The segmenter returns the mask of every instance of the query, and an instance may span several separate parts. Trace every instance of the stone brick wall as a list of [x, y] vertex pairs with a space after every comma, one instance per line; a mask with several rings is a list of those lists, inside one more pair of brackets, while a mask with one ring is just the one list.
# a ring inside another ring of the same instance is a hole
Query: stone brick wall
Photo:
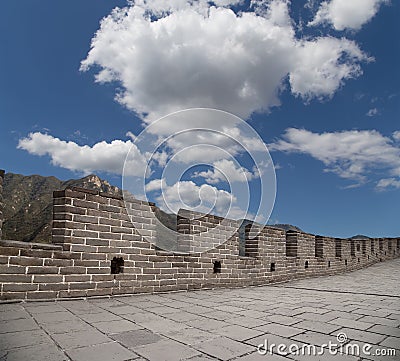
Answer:
[[[178, 237], [178, 249], [183, 252], [190, 253], [200, 253], [217, 247], [228, 240], [232, 239], [233, 242], [238, 242], [238, 234], [239, 222], [209, 214], [204, 214], [197, 212], [182, 209], [178, 211], [177, 224], [177, 230], [180, 234]], [[236, 247], [230, 251], [232, 255], [238, 255], [239, 249]]]
[[[182, 210], [178, 214], [178, 239], [174, 240], [182, 250], [178, 253], [161, 251], [154, 244], [157, 237], [153, 204], [132, 199], [127, 202], [131, 215], [127, 214], [124, 201], [120, 198], [84, 189], [75, 188], [54, 192], [53, 227], [53, 245], [25, 243], [12, 241], [0, 241], [0, 300], [33, 299], [57, 299], [75, 297], [104, 296], [150, 292], [158, 292], [221, 287], [241, 287], [349, 271], [399, 256], [400, 239], [374, 239], [374, 253], [368, 240], [363, 248], [363, 240], [354, 240], [354, 255], [351, 254], [351, 241], [313, 235], [300, 232], [288, 232], [272, 227], [255, 224], [245, 227], [245, 256], [239, 256], [239, 245], [238, 222], [231, 220], [224, 220], [219, 217]], [[296, 246], [296, 255], [287, 256], [287, 247]], [[120, 262], [119, 274], [110, 265]], [[336, 255], [336, 243], [341, 245], [340, 254]], [[316, 244], [319, 251], [316, 257]], [[211, 244], [216, 247], [208, 249]]]
[[[156, 235], [156, 225], [154, 211], [154, 204], [132, 199], [124, 202], [123, 197], [115, 197], [94, 191], [74, 187], [66, 190], [54, 192], [53, 209], [52, 239], [54, 244], [62, 244], [65, 251], [75, 252], [94, 255], [98, 254], [141, 253], [145, 249], [149, 249], [150, 245], [155, 243]], [[142, 241], [143, 236], [148, 240], [145, 245]], [[128, 214], [125, 207], [125, 203], [130, 212], [133, 216]]]
[[3, 183], [5, 171], [4, 170], [0, 170], [0, 241], [2, 238], [2, 233], [3, 215]]

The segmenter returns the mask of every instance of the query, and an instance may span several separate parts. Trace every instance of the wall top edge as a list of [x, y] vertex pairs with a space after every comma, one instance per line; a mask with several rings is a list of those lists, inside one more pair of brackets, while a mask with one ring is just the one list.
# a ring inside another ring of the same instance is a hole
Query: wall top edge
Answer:
[[[125, 199], [123, 196], [115, 195], [108, 193], [89, 189], [80, 187], [69, 187], [64, 190], [58, 190], [53, 192], [53, 197], [55, 198], [59, 198], [70, 197], [72, 196], [70, 192], [74, 192], [82, 194], [88, 194], [105, 198], [109, 198], [119, 200], [125, 200], [129, 202], [129, 198]], [[155, 206], [155, 202], [151, 202], [143, 201], [132, 197], [132, 201], [139, 202], [144, 204], [148, 204], [150, 206]]]
[[38, 243], [25, 242], [12, 240], [0, 240], [0, 246], [5, 247], [25, 248], [30, 249], [47, 250], [51, 250], [62, 251], [63, 247], [59, 245], [50, 244]]

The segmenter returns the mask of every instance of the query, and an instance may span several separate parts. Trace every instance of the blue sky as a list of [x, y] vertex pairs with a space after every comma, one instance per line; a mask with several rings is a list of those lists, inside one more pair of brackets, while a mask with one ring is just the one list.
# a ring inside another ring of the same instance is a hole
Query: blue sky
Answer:
[[[174, 0], [168, 9], [160, 1], [140, 2], [106, 19], [91, 49], [91, 41], [100, 27], [100, 20], [109, 15], [114, 7], [127, 7], [126, 1], [95, 0], [60, 2], [38, 1], [1, 2], [0, 108], [2, 169], [13, 173], [51, 175], [64, 179], [75, 178], [93, 172], [117, 185], [121, 185], [121, 163], [134, 138], [126, 133], [137, 135], [157, 118], [186, 108], [207, 107], [228, 111], [243, 118], [254, 128], [268, 147], [276, 168], [277, 186], [276, 199], [270, 222], [292, 223], [311, 233], [345, 237], [360, 233], [372, 236], [396, 236], [400, 234], [399, 210], [400, 171], [399, 72], [400, 54], [398, 41], [400, 6], [396, 1], [353, 1], [353, 8], [346, 7], [344, 0], [296, 2], [272, 1], [255, 1], [253, 7], [234, 1], [216, 1], [213, 7], [205, 1], [191, 6]], [[206, 183], [208, 189], [229, 192], [230, 188], [213, 173], [213, 177], [186, 175], [182, 178], [190, 195]], [[251, 180], [250, 185], [257, 195], [256, 175], [247, 159], [242, 158]], [[212, 171], [212, 167], [197, 166], [196, 173]], [[204, 162], [216, 164], [205, 152]], [[173, 185], [169, 184], [169, 195], [174, 198]], [[157, 194], [150, 193], [150, 198], [157, 201]], [[162, 174], [156, 171], [153, 178]]]

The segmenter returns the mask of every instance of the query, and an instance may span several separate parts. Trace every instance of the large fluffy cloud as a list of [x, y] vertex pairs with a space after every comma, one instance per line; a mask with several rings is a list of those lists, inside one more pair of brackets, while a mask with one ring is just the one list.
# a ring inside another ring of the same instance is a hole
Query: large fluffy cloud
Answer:
[[115, 140], [109, 143], [104, 141], [97, 143], [92, 146], [85, 145], [81, 146], [71, 141], [64, 141], [47, 134], [38, 132], [30, 133], [27, 137], [20, 140], [18, 146], [19, 149], [23, 149], [32, 154], [40, 156], [49, 155], [53, 165], [59, 166], [74, 171], [78, 171], [87, 174], [96, 171], [100, 171], [117, 174], [122, 174], [125, 159], [130, 149], [136, 155], [131, 157], [127, 168], [135, 175], [142, 175], [147, 163], [145, 157], [139, 152], [134, 144], [130, 141]]
[[392, 138], [386, 137], [375, 130], [358, 130], [334, 132], [316, 133], [303, 129], [288, 128], [282, 138], [269, 145], [269, 150], [277, 150], [286, 152], [307, 154], [321, 161], [325, 164], [327, 171], [331, 171], [344, 178], [352, 179], [362, 182], [366, 180], [369, 173], [373, 170], [379, 170], [390, 175], [390, 178], [383, 178], [376, 184], [378, 188], [393, 187], [399, 187], [400, 183], [400, 146], [396, 141], [398, 136], [398, 132], [393, 133]]
[[331, 0], [322, 2], [313, 20], [309, 25], [330, 24], [337, 30], [353, 29], [358, 30], [373, 17], [375, 16], [381, 4], [389, 2], [387, 0]]
[[285, 86], [287, 77], [293, 93], [306, 99], [332, 96], [345, 80], [361, 74], [360, 63], [369, 59], [354, 42], [345, 39], [323, 38], [299, 39], [295, 37], [294, 23], [289, 14], [290, 3], [284, 0], [254, 1], [252, 8], [240, 13], [233, 11], [229, 6], [239, 1], [216, 1], [212, 6], [206, 1], [190, 1], [178, 0], [170, 1], [135, 1], [130, 7], [116, 9], [102, 20], [100, 28], [92, 40], [91, 49], [81, 65], [83, 72], [94, 66], [97, 82], [119, 82], [122, 86], [117, 98], [120, 103], [150, 121], [174, 111], [194, 107], [208, 107], [226, 110], [245, 118], [255, 111], [266, 111], [271, 107], [279, 104], [279, 93]]

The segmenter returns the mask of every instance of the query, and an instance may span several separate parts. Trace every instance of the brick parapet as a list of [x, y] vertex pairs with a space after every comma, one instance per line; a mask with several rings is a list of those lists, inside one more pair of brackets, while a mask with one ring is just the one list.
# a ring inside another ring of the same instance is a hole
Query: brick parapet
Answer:
[[123, 197], [106, 195], [100, 192], [75, 188], [53, 192], [53, 217], [52, 238], [53, 244], [64, 244], [64, 249], [68, 251], [99, 252], [99, 247], [107, 247], [121, 251], [121, 248], [131, 247], [132, 243], [145, 237], [149, 244], [154, 243], [156, 238], [156, 220], [154, 212], [154, 203], [151, 203], [133, 199], [124, 200]]
[[[256, 224], [246, 232], [246, 256], [239, 256], [238, 222], [204, 214], [198, 214], [182, 209], [178, 215], [178, 239], [190, 246], [190, 253], [185, 252], [175, 253], [158, 250], [152, 242], [156, 236], [153, 210], [155, 204], [130, 199], [125, 201], [121, 198], [83, 189], [76, 188], [54, 193], [53, 244], [47, 245], [8, 241], [0, 241], [0, 279], [1, 289], [0, 300], [28, 299], [55, 299], [75, 297], [108, 296], [123, 294], [170, 291], [222, 287], [241, 287], [349, 271], [398, 256], [400, 249], [400, 239], [374, 239], [374, 253], [371, 249], [371, 241], [354, 240], [355, 254], [351, 256], [351, 240], [310, 235], [302, 232], [286, 232], [280, 229]], [[115, 257], [124, 259], [123, 273], [111, 274], [111, 262]], [[286, 256], [287, 238], [297, 244], [296, 256]], [[316, 244], [322, 245], [322, 256], [316, 257]], [[131, 217], [125, 208], [125, 202], [135, 212]], [[340, 244], [340, 255], [336, 255], [336, 243]], [[203, 240], [204, 232], [211, 239]], [[203, 247], [213, 246], [203, 252]], [[360, 241], [360, 251], [356, 249]]]
[[184, 209], [180, 209], [177, 216], [178, 246], [180, 251], [190, 253], [201, 253], [219, 246], [228, 241], [235, 243], [237, 246], [229, 248], [231, 255], [238, 255], [239, 253], [238, 247], [239, 243], [239, 222], [210, 214], [205, 214]]

